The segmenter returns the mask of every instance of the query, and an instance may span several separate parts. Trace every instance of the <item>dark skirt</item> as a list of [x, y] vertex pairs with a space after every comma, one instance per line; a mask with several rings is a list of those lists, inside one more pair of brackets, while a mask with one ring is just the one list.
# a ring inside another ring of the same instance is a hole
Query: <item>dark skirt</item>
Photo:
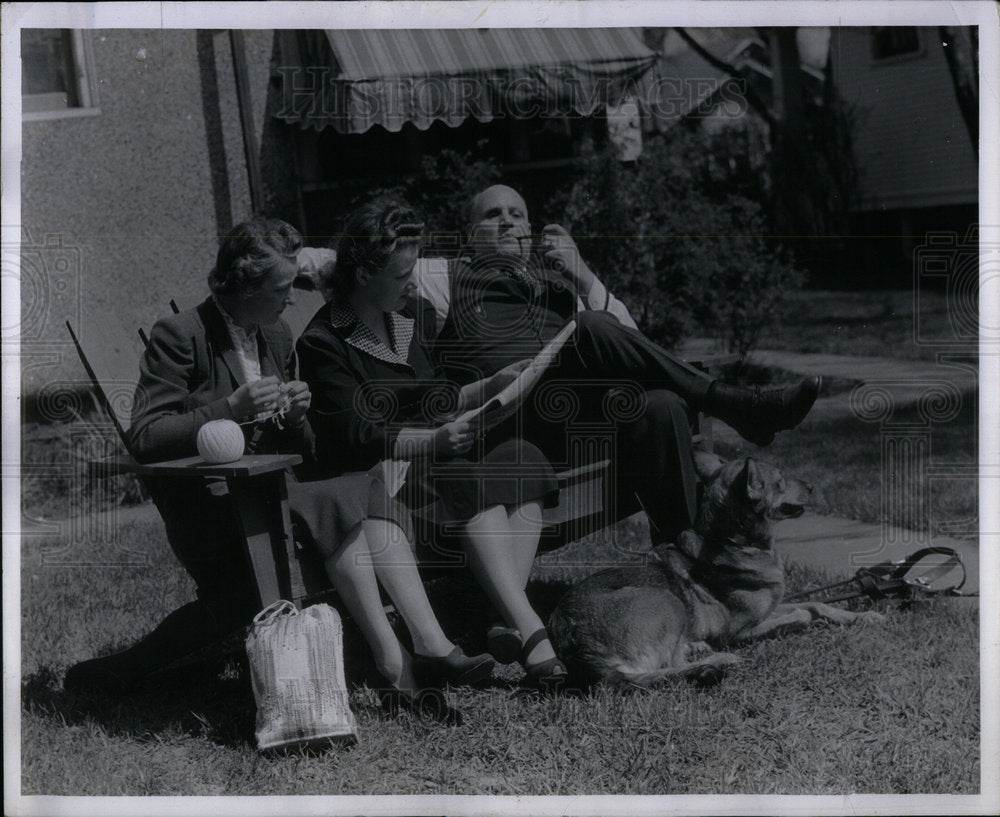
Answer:
[[411, 508], [419, 508], [435, 502], [440, 503], [446, 521], [460, 522], [469, 520], [484, 510], [499, 505], [511, 509], [534, 500], [541, 501], [543, 507], [551, 507], [558, 503], [558, 484], [550, 463], [536, 446], [519, 439], [506, 439], [494, 444], [488, 437], [481, 441], [464, 457], [437, 461], [412, 461], [399, 497]]
[[289, 507], [296, 538], [312, 547], [325, 559], [337, 552], [344, 543], [348, 533], [365, 519], [382, 519], [395, 523], [412, 543], [414, 532], [409, 511], [402, 502], [388, 496], [381, 474], [380, 465], [367, 472], [356, 472], [321, 480], [302, 482], [288, 480]]

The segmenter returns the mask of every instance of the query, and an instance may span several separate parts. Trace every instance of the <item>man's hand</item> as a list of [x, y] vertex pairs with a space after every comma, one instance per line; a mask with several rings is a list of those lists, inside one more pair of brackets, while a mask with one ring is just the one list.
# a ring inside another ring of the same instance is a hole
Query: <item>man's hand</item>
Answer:
[[282, 384], [280, 388], [282, 405], [286, 406], [284, 416], [286, 424], [291, 427], [299, 427], [304, 421], [311, 402], [311, 394], [306, 383], [296, 380]]
[[540, 249], [545, 261], [571, 283], [579, 296], [585, 298], [593, 285], [596, 276], [583, 261], [574, 240], [562, 226], [555, 224], [550, 224], [543, 227]]

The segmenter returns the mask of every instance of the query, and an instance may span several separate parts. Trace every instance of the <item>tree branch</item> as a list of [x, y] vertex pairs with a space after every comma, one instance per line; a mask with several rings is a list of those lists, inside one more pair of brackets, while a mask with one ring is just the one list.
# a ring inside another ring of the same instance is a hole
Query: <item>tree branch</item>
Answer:
[[956, 98], [975, 154], [978, 160], [978, 114], [977, 73], [974, 67], [975, 54], [959, 53], [965, 45], [960, 34], [956, 33], [951, 27], [942, 26], [937, 29], [949, 69]]

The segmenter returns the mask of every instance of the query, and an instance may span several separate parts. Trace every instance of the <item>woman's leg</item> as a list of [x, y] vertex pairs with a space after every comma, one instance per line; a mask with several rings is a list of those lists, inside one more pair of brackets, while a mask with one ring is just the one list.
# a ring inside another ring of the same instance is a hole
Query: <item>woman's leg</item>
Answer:
[[448, 655], [456, 646], [445, 635], [429, 602], [421, 579], [415, 564], [410, 544], [401, 528], [388, 520], [370, 519], [363, 523], [369, 550], [367, 562], [373, 565], [375, 574], [385, 589], [403, 618], [413, 639], [415, 652], [422, 655], [440, 657]]
[[413, 676], [410, 658], [396, 637], [386, 617], [379, 592], [363, 522], [350, 531], [344, 545], [333, 555], [327, 558], [324, 564], [328, 574], [350, 615], [356, 622], [373, 653], [378, 670], [394, 688], [414, 693], [418, 687]]
[[[466, 524], [466, 552], [469, 558], [470, 568], [496, 610], [502, 615], [507, 623], [521, 632], [522, 642], [544, 626], [540, 618], [531, 607], [524, 590], [525, 579], [523, 565], [512, 552], [511, 526], [505, 507], [497, 505], [483, 511]], [[542, 641], [524, 658], [527, 663], [534, 664], [554, 657], [554, 652], [548, 639]]]
[[537, 551], [542, 525], [542, 506], [540, 501], [535, 500], [521, 505], [509, 511], [508, 516], [511, 538], [511, 553], [522, 587], [526, 587]]

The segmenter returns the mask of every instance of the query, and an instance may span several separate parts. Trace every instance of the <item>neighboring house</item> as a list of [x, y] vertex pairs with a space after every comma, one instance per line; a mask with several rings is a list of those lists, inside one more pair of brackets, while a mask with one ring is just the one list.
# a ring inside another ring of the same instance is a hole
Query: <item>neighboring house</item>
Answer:
[[912, 279], [912, 254], [928, 231], [953, 231], [962, 236], [978, 219], [978, 163], [957, 102], [951, 76], [937, 28], [900, 26], [880, 28], [845, 28], [831, 30], [830, 52], [835, 86], [842, 99], [857, 110], [858, 122], [854, 139], [855, 153], [861, 175], [854, 234], [875, 237], [867, 243], [859, 245], [858, 263], [884, 283], [908, 284]]
[[[656, 70], [661, 82], [658, 103], [652, 110], [654, 125], [666, 129], [680, 121], [697, 122], [710, 134], [729, 128], [750, 129], [766, 137], [766, 123], [746, 102], [745, 89], [749, 87], [769, 108], [774, 106], [773, 75], [769, 45], [752, 29], [690, 29], [685, 31], [711, 54], [733, 68], [736, 76], [714, 65], [699, 54], [673, 29], [647, 29], [647, 42], [653, 42], [661, 55]], [[823, 71], [803, 57], [800, 61], [801, 81], [806, 93], [818, 101], [822, 93]]]

